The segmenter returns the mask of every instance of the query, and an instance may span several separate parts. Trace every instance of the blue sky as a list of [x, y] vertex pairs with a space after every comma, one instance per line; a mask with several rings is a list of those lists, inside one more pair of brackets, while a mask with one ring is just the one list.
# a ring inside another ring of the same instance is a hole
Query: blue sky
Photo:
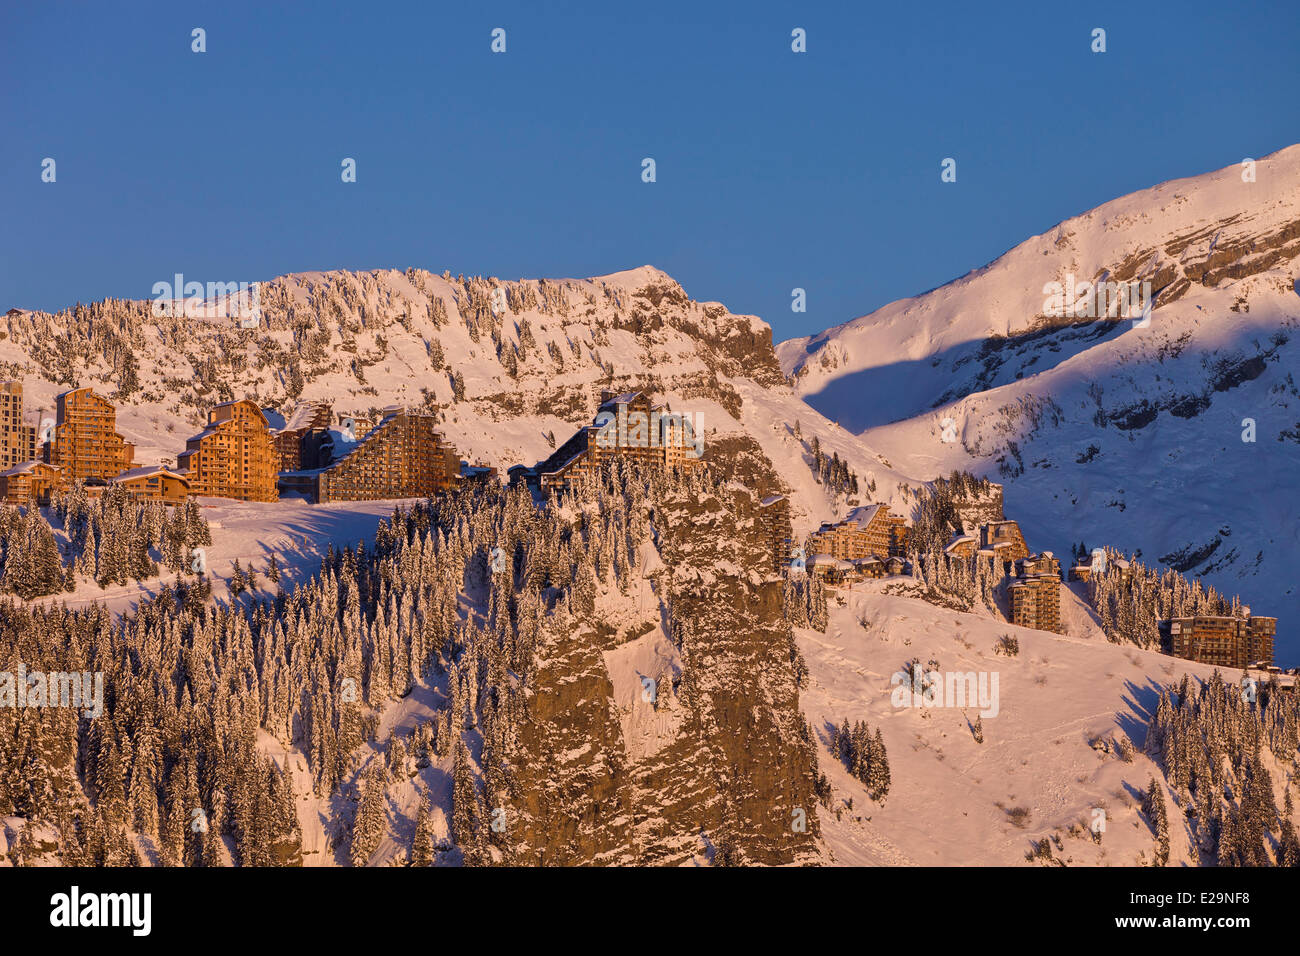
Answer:
[[[1297, 73], [1300, 19], [1293, 4], [968, 4], [656, 3], [639, 4], [242, 3], [12, 4], [0, 15], [0, 306], [52, 309], [106, 297], [147, 298], [160, 280], [255, 281], [292, 271], [421, 267], [505, 278], [596, 275], [649, 263], [671, 272], [692, 296], [765, 317], [778, 340], [814, 332], [955, 278], [1063, 219], [1137, 188], [1255, 158], [1300, 140]], [[357, 182], [340, 181], [344, 156], [357, 160]], [[807, 313], [790, 311], [794, 287], [807, 290]], [[791, 30], [806, 29], [807, 53], [791, 52]], [[944, 157], [957, 160], [957, 182], [939, 180]], [[194, 27], [206, 30], [206, 53], [190, 52]], [[506, 53], [489, 50], [495, 27], [506, 29]], [[41, 182], [43, 158], [55, 158], [57, 182]], [[1095, 27], [1106, 29], [1106, 53], [1090, 51]], [[657, 182], [641, 182], [644, 157], [655, 159]]]

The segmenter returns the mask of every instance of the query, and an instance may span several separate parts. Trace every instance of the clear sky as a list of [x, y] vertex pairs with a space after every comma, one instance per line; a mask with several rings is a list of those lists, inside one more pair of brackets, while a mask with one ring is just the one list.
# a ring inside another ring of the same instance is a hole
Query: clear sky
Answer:
[[[951, 280], [1064, 219], [1126, 192], [1264, 155], [1300, 140], [1300, 13], [1294, 0], [1272, 3], [774, 3], [769, 2], [521, 3], [28, 3], [4, 0], [0, 20], [0, 306], [53, 309], [106, 297], [151, 298], [153, 284], [178, 272], [201, 282], [257, 281], [292, 271], [421, 267], [505, 278], [590, 276], [651, 263], [674, 275], [692, 296], [765, 317], [778, 340], [814, 332]], [[941, 183], [941, 161], [956, 159], [957, 182]], [[356, 159], [356, 183], [341, 182], [343, 158]], [[790, 310], [794, 287], [806, 289], [807, 312]], [[806, 30], [806, 53], [791, 51], [793, 29]], [[195, 27], [206, 30], [206, 53], [191, 52]], [[493, 54], [491, 32], [504, 28], [507, 51]], [[41, 182], [44, 158], [55, 159], [55, 183]], [[1090, 50], [1097, 27], [1106, 30], [1106, 53]], [[641, 181], [646, 157], [655, 160], [656, 183]]]

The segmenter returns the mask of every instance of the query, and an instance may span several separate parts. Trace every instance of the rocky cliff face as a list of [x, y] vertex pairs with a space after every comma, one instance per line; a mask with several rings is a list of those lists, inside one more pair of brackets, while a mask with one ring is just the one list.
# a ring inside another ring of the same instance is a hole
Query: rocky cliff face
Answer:
[[755, 492], [725, 480], [727, 476], [775, 480], [770, 464], [752, 440], [737, 438], [715, 444], [708, 457], [725, 481], [712, 492], [672, 496], [653, 514], [655, 594], [610, 595], [592, 617], [539, 649], [541, 664], [514, 760], [523, 823], [509, 859], [526, 864], [597, 863], [673, 865], [694, 861], [784, 864], [816, 861], [818, 832], [811, 737], [800, 711], [791, 630], [783, 618], [781, 580], [758, 570], [768, 567]]

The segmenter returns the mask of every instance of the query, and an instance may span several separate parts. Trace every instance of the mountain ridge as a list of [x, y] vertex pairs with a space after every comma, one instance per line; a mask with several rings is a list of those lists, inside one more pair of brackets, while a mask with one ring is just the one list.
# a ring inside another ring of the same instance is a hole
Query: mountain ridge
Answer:
[[[1063, 552], [1078, 541], [1110, 545], [1203, 577], [1227, 593], [1237, 593], [1280, 617], [1279, 650], [1297, 646], [1285, 629], [1300, 611], [1300, 598], [1286, 571], [1300, 559], [1294, 466], [1300, 434], [1300, 392], [1293, 373], [1300, 365], [1295, 336], [1300, 324], [1300, 146], [1291, 146], [1257, 162], [1252, 183], [1241, 165], [1169, 182], [1113, 200], [1016, 246], [988, 266], [914, 299], [903, 299], [813, 337], [782, 342], [775, 348], [800, 397], [859, 436], [907, 474], [924, 481], [958, 468], [1005, 482], [1028, 534]], [[1152, 283], [1150, 315], [1044, 316], [1047, 284], [1065, 280]]]

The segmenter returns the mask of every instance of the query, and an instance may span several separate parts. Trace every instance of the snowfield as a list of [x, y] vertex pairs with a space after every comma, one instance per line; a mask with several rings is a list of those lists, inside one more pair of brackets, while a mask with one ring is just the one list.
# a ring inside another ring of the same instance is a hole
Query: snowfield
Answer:
[[[810, 681], [801, 694], [801, 706], [821, 744], [820, 765], [833, 784], [832, 811], [820, 810], [827, 861], [843, 865], [920, 865], [975, 866], [1024, 864], [1034, 841], [1059, 836], [1064, 848], [1052, 854], [1068, 865], [1150, 865], [1155, 836], [1138, 808], [1151, 776], [1163, 781], [1162, 772], [1140, 750], [1160, 689], [1189, 675], [1206, 680], [1214, 669], [1132, 647], [1107, 643], [1078, 594], [1062, 586], [1062, 617], [1069, 634], [1059, 635], [1017, 627], [989, 616], [945, 610], [910, 597], [883, 593], [904, 579], [885, 578], [842, 591], [844, 607], [832, 600], [827, 633], [797, 628], [797, 640], [810, 668]], [[981, 707], [894, 707], [892, 677], [911, 658], [938, 660], [940, 672], [998, 673], [998, 715], [982, 717], [984, 743], [976, 743], [970, 730]], [[892, 786], [882, 804], [870, 801], [865, 788], [828, 750], [830, 729], [846, 720], [881, 728], [891, 770]], [[1197, 858], [1181, 816], [1170, 800], [1171, 865], [1195, 864]], [[1139, 751], [1130, 764], [1118, 757], [1112, 742], [1125, 735]], [[1018, 656], [999, 655], [993, 650], [1004, 633], [1019, 640]], [[1098, 846], [1089, 831], [1096, 808], [1104, 811], [1106, 829]], [[1109, 754], [1092, 748], [1098, 738], [1112, 744]]]

